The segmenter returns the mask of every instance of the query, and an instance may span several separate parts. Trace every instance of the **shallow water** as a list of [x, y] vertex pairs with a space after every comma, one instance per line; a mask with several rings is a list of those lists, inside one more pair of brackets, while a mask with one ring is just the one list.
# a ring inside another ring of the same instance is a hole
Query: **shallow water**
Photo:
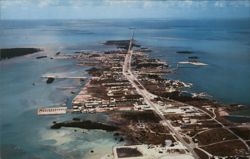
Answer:
[[[1, 108], [0, 114], [1, 118], [0, 127], [1, 125], [1, 143], [0, 147], [2, 156], [3, 159], [14, 159], [18, 158], [22, 159], [33, 158], [53, 158], [57, 159], [66, 158], [91, 158], [91, 156], [102, 156], [112, 151], [112, 146], [116, 145], [116, 143], [111, 132], [100, 131], [93, 130], [84, 132], [78, 128], [75, 133], [75, 129], [63, 128], [59, 130], [51, 130], [50, 127], [53, 121], [59, 121], [70, 120], [74, 117], [80, 117], [84, 119], [89, 119], [97, 121], [105, 121], [107, 117], [103, 114], [95, 115], [90, 116], [86, 114], [70, 114], [54, 116], [37, 116], [36, 111], [37, 107], [54, 105], [66, 103], [67, 99], [72, 99], [71, 89], [60, 89], [63, 87], [75, 87], [74, 91], [77, 91], [82, 84], [81, 84], [79, 80], [69, 80], [57, 79], [51, 84], [46, 84], [46, 79], [41, 78], [41, 75], [49, 73], [84, 74], [87, 68], [83, 67], [77, 66], [75, 61], [67, 59], [68, 60], [44, 59], [35, 59], [36, 54], [28, 56], [1, 61], [1, 79], [0, 77], [1, 89], [0, 94], [1, 98], [0, 102]], [[106, 145], [105, 149], [101, 149], [100, 145]], [[92, 149], [96, 150], [95, 153], [89, 153]]]

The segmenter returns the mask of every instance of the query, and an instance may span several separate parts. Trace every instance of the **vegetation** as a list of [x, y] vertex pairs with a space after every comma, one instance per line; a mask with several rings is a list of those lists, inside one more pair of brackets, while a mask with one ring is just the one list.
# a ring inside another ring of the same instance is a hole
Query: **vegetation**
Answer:
[[232, 131], [241, 137], [245, 140], [250, 140], [250, 127], [239, 127], [237, 128], [230, 128]]
[[[217, 156], [237, 156], [237, 155], [241, 156], [241, 155], [245, 156], [247, 152], [245, 145], [239, 140], [235, 140], [233, 141], [227, 141], [220, 143], [209, 146], [208, 146], [202, 148], [207, 151], [213, 155]], [[235, 158], [237, 157], [233, 157]]]
[[160, 121], [160, 117], [157, 115], [152, 111], [142, 111], [144, 112], [138, 111], [134, 111], [136, 112], [124, 112], [120, 115], [124, 118], [128, 120], [131, 120], [137, 122], [139, 120], [146, 122], [151, 122], [158, 123]]
[[88, 74], [92, 75], [90, 76], [98, 77], [102, 75], [104, 73], [102, 72], [106, 70], [104, 69], [99, 68], [93, 67], [87, 70]]
[[[127, 49], [126, 50], [128, 49], [130, 40], [109, 40], [107, 41], [103, 44], [108, 45], [113, 45], [117, 46], [117, 48]], [[133, 42], [132, 46], [139, 47], [141, 46]]]
[[41, 49], [33, 48], [9, 48], [5, 49], [0, 49], [0, 59], [6, 59], [15, 57], [20, 56], [21, 56], [25, 55], [30, 54], [41, 51]]
[[53, 129], [60, 129], [62, 127], [70, 127], [86, 129], [99, 129], [109, 131], [114, 131], [118, 130], [118, 127], [104, 124], [102, 123], [93, 122], [89, 120], [83, 121], [74, 120], [72, 121], [57, 123], [53, 123], [55, 124], [50, 127]]
[[196, 137], [201, 145], [205, 145], [217, 142], [228, 140], [237, 139], [235, 136], [225, 129], [221, 128], [215, 128], [217, 129], [212, 129], [204, 132], [197, 135]]
[[142, 153], [141, 152], [136, 149], [138, 148], [117, 148], [117, 154], [119, 158], [135, 157], [137, 157], [142, 156]]
[[46, 82], [48, 84], [52, 83], [55, 79], [51, 77], [49, 77]]
[[202, 159], [209, 159], [209, 156], [205, 153], [202, 151], [196, 148], [194, 150], [198, 156]]
[[160, 67], [158, 66], [162, 67], [166, 67], [165, 66], [164, 64], [156, 63], [140, 63], [136, 65], [136, 68], [139, 69], [143, 67]]

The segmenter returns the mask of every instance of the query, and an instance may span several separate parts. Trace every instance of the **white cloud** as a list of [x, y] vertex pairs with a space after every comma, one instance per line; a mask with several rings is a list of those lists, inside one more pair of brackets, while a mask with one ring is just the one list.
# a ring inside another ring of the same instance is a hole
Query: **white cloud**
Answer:
[[10, 0], [12, 1], [6, 0], [0, 0], [0, 4], [2, 8], [5, 8], [13, 6], [24, 6], [28, 4], [29, 4], [30, 0]]
[[145, 1], [143, 5], [143, 8], [149, 8], [153, 7], [153, 3], [150, 1]]
[[51, 0], [43, 0], [39, 2], [38, 5], [38, 6], [42, 8], [45, 7], [49, 6], [55, 3], [55, 1]]
[[194, 3], [193, 2], [192, 0], [185, 0], [184, 3], [185, 5], [190, 6]]
[[30, 3], [38, 4], [42, 6], [55, 5], [64, 5], [62, 4], [69, 5], [75, 5], [96, 4], [100, 4], [100, 5], [104, 4], [108, 4], [112, 5], [117, 4], [136, 4], [138, 3], [147, 5], [151, 5], [154, 3], [177, 4], [183, 4], [189, 6], [195, 4], [200, 4], [210, 2], [214, 2], [215, 6], [222, 6], [227, 3], [231, 3], [235, 5], [237, 4], [240, 5], [249, 5], [250, 1], [248, 0], [227, 0], [229, 1], [221, 0], [215, 0], [211, 1], [207, 0], [200, 0], [202, 1], [196, 0], [0, 0], [4, 4], [8, 4], [13, 5], [17, 4]]
[[217, 7], [221, 7], [219, 8], [224, 7], [225, 7], [225, 2], [223, 1], [215, 1], [214, 6]]
[[236, 7], [250, 7], [250, 0], [215, 0], [211, 1], [207, 0], [200, 0], [202, 1], [196, 0], [0, 0], [1, 2], [1, 7], [3, 8], [12, 7], [10, 6], [24, 7], [30, 5], [39, 6], [37, 7], [44, 8], [50, 6], [61, 6], [68, 7], [72, 6], [77, 8], [87, 6], [112, 6], [123, 7], [123, 6], [127, 7], [134, 6], [144, 8], [146, 9], [155, 7], [156, 9], [159, 8], [181, 7], [195, 7], [200, 8], [200, 7], [204, 8], [208, 6], [209, 5], [220, 8], [229, 6]]
[[231, 1], [230, 0], [229, 5], [236, 7], [242, 7], [240, 6], [250, 7], [250, 1], [248, 0], [240, 0], [236, 1]]

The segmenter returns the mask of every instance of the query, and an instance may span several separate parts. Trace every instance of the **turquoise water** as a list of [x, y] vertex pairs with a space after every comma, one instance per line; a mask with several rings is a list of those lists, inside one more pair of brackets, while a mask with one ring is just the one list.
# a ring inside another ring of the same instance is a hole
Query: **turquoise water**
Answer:
[[[91, 119], [97, 121], [104, 121], [108, 119], [104, 114], [94, 115], [90, 116], [86, 114], [81, 115], [77, 114], [70, 115], [70, 114], [55, 116], [36, 116], [36, 109], [39, 107], [65, 103], [66, 99], [72, 97], [70, 90], [60, 89], [63, 87], [80, 87], [81, 85], [80, 81], [68, 80], [60, 80], [56, 79], [53, 84], [47, 85], [45, 79], [39, 78], [42, 74], [55, 72], [56, 73], [67, 72], [80, 74], [86, 69], [75, 65], [77, 64], [71, 60], [58, 60], [44, 59], [38, 60], [34, 58], [35, 55], [29, 56], [3, 61], [1, 61], [1, 77], [0, 81], [1, 85], [1, 89], [0, 93], [1, 99], [0, 103], [1, 107], [1, 123], [1, 142], [0, 149], [2, 158], [12, 159], [43, 158], [56, 158], [54, 159], [69, 158], [90, 158], [94, 156], [101, 156], [111, 152], [112, 146], [116, 145], [116, 141], [113, 139], [113, 135], [104, 131], [85, 131], [78, 129], [68, 129], [53, 130], [49, 129], [53, 121], [60, 121], [69, 120], [75, 117], [80, 117], [84, 119]], [[101, 143], [107, 146], [104, 150], [98, 145]], [[98, 151], [95, 153], [90, 153], [90, 150]], [[35, 86], [31, 85], [35, 82]]]
[[[209, 66], [201, 67], [189, 67], [181, 68], [169, 77], [193, 83], [193, 87], [190, 91], [199, 92], [206, 92], [221, 102], [230, 103], [250, 104], [250, 19], [225, 20], [162, 20], [142, 19], [138, 20], [75, 20], [61, 21], [57, 20], [53, 21], [0, 21], [3, 32], [0, 36], [0, 48], [13, 47], [36, 47], [43, 48], [45, 54], [51, 55], [58, 51], [62, 51], [68, 53], [72, 53], [76, 50], [87, 50], [92, 49], [97, 50], [112, 49], [101, 44], [104, 40], [117, 39], [125, 39], [129, 38], [131, 33], [128, 27], [137, 27], [135, 37], [143, 46], [153, 48], [152, 56], [168, 61], [172, 67], [176, 67], [177, 62], [186, 60], [188, 55], [176, 54], [176, 51], [185, 50], [190, 50], [195, 52], [192, 56], [199, 56], [201, 61], [207, 63]], [[22, 57], [14, 58], [9, 60], [1, 61], [0, 79], [1, 87], [0, 91], [1, 123], [1, 152], [4, 158], [12, 159], [21, 158], [53, 158], [57, 159], [68, 158], [97, 158], [107, 153], [111, 153], [111, 147], [117, 144], [112, 135], [113, 134], [102, 131], [88, 131], [84, 134], [82, 129], [76, 132], [72, 129], [50, 130], [49, 127], [54, 120], [60, 121], [70, 119], [75, 116], [79, 115], [71, 115], [40, 117], [36, 115], [36, 108], [43, 105], [49, 105], [60, 104], [73, 97], [68, 90], [61, 89], [61, 87], [76, 87], [75, 92], [82, 84], [76, 80], [56, 80], [52, 85], [47, 85], [45, 80], [39, 77], [46, 73], [63, 73], [84, 74], [86, 68], [77, 66], [75, 61], [71, 60], [41, 59], [35, 59], [37, 54]], [[108, 120], [104, 114], [99, 114], [94, 116], [80, 115], [86, 119], [91, 118], [95, 120]], [[245, 111], [241, 111], [237, 114], [248, 115], [250, 112]], [[94, 154], [88, 153], [92, 149], [96, 149]], [[35, 82], [35, 86], [31, 85]]]

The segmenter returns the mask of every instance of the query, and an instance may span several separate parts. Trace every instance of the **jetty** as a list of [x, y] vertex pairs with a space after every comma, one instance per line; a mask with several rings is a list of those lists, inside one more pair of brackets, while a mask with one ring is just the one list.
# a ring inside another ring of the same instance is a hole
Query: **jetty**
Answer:
[[40, 115], [51, 115], [66, 114], [67, 112], [67, 107], [44, 107], [42, 108], [38, 108], [37, 110], [37, 114]]

